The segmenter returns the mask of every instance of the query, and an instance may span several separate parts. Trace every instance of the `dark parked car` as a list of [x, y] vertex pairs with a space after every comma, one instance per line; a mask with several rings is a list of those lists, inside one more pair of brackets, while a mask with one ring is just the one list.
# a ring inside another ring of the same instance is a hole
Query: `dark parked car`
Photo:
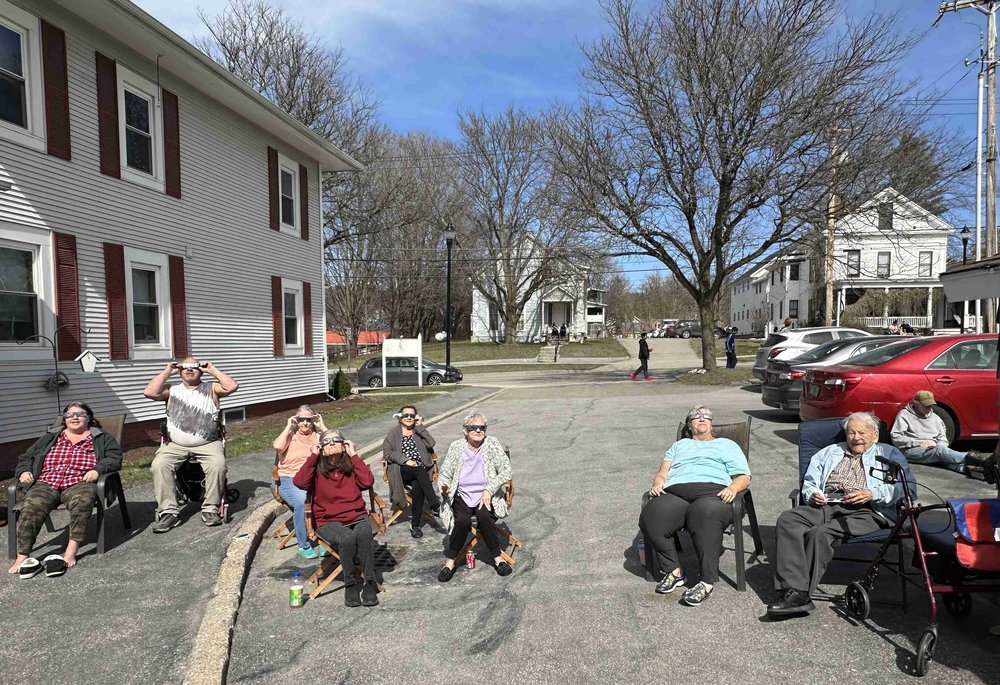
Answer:
[[[417, 358], [386, 358], [386, 374], [388, 382], [384, 384], [383, 379], [382, 358], [375, 358], [364, 363], [358, 370], [358, 385], [366, 385], [373, 388], [381, 387], [385, 385], [392, 386], [417, 385]], [[445, 382], [459, 382], [464, 378], [461, 370], [453, 366], [449, 367], [424, 359], [422, 363], [423, 385], [435, 385]]]
[[[670, 337], [677, 337], [687, 339], [694, 337], [702, 338], [702, 330], [701, 323], [697, 321], [684, 321], [677, 324], [670, 333]], [[721, 327], [717, 326], [713, 328], [713, 338], [718, 339], [725, 337], [726, 333]]]
[[765, 405], [785, 410], [798, 412], [800, 399], [803, 389], [803, 378], [810, 369], [844, 363], [851, 358], [885, 345], [900, 341], [899, 335], [832, 340], [808, 350], [789, 360], [774, 359], [767, 362], [764, 382], [761, 388], [762, 400]]
[[901, 409], [912, 400], [917, 390], [931, 390], [938, 404], [932, 408], [944, 421], [950, 443], [958, 438], [996, 438], [998, 414], [997, 343], [995, 335], [955, 335], [950, 336], [907, 338], [851, 359], [850, 363], [809, 370], [804, 377], [804, 388], [799, 410], [800, 418], [807, 421], [822, 418], [844, 416], [856, 411], [870, 411], [890, 428]]

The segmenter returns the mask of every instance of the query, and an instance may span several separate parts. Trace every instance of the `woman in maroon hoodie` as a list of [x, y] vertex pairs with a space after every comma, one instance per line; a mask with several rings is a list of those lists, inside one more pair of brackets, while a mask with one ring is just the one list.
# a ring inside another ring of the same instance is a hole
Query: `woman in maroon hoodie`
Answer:
[[[316, 450], [305, 462], [293, 479], [295, 486], [311, 493], [317, 535], [338, 550], [342, 564], [346, 606], [374, 606], [378, 604], [377, 591], [375, 583], [373, 534], [362, 493], [374, 485], [374, 474], [356, 453], [352, 442], [343, 438], [338, 431], [328, 430], [321, 434]], [[357, 580], [355, 556], [360, 558], [363, 586]]]

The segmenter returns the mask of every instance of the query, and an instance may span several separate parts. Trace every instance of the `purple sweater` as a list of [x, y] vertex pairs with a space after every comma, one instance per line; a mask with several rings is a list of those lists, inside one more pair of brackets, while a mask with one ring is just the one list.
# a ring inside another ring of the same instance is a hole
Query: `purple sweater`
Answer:
[[484, 468], [484, 459], [482, 446], [474, 452], [469, 444], [465, 444], [463, 451], [463, 459], [458, 482], [458, 494], [469, 507], [474, 510], [479, 504], [483, 492], [487, 484]]

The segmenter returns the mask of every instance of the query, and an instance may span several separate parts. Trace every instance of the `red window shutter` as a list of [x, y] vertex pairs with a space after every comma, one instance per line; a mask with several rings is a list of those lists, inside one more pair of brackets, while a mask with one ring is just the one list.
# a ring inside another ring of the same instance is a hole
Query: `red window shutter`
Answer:
[[284, 356], [284, 351], [283, 344], [284, 338], [283, 323], [283, 295], [282, 278], [275, 276], [271, 276], [271, 295], [272, 317], [273, 339], [273, 354], [276, 356]]
[[268, 167], [269, 189], [269, 206], [270, 228], [273, 230], [279, 230], [278, 167], [278, 154], [276, 149], [268, 147]]
[[44, 104], [46, 124], [47, 153], [66, 160], [71, 160], [70, 124], [67, 61], [65, 32], [41, 19], [42, 66], [44, 85]]
[[304, 338], [304, 351], [305, 355], [313, 355], [313, 349], [312, 309], [311, 292], [311, 284], [308, 282], [303, 282], [303, 292], [302, 290], [303, 306]]
[[161, 89], [162, 112], [164, 139], [164, 160], [165, 188], [166, 194], [177, 198], [181, 198], [181, 182], [178, 97], [167, 90]]
[[56, 302], [56, 316], [57, 328], [65, 326], [58, 333], [58, 360], [74, 360], [81, 352], [80, 305], [79, 304], [79, 276], [77, 258], [76, 240], [74, 235], [58, 233], [53, 233], [57, 295]]
[[119, 124], [116, 61], [98, 52], [95, 52], [96, 60], [99, 148], [100, 170], [102, 174], [120, 178]]
[[187, 325], [184, 267], [183, 258], [178, 256], [168, 256], [170, 304], [173, 342], [173, 355], [177, 358], [183, 358], [189, 356], [188, 324]]
[[128, 320], [124, 250], [123, 245], [104, 243], [105, 279], [108, 314], [109, 336], [109, 352], [111, 360], [123, 360], [128, 359]]
[[308, 169], [303, 165], [299, 165], [299, 188], [300, 210], [301, 239], [305, 241], [309, 241], [309, 192]]

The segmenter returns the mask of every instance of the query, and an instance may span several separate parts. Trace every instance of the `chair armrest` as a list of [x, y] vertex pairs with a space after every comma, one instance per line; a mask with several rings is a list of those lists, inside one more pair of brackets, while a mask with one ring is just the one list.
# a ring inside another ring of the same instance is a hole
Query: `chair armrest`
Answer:
[[801, 494], [799, 489], [793, 489], [788, 495], [790, 502], [790, 507], [793, 508], [798, 505]]
[[304, 515], [307, 533], [309, 541], [317, 541], [317, 536], [315, 526], [315, 521], [313, 511], [312, 493], [307, 493], [307, 494], [304, 506]]
[[7, 507], [8, 513], [8, 525], [12, 525], [14, 518], [12, 514], [16, 503], [16, 495], [19, 482], [16, 478], [8, 485], [8, 503]]
[[745, 489], [738, 492], [734, 498], [732, 503], [733, 507], [734, 519], [733, 523], [737, 526], [741, 525], [744, 509], [744, 498], [749, 489]]
[[382, 472], [383, 482], [388, 483], [388, 461], [383, 457], [382, 462], [381, 460], [382, 466]]
[[432, 451], [431, 455], [432, 459], [432, 481], [438, 481], [438, 457], [436, 452]]
[[508, 480], [503, 484], [502, 489], [504, 492], [504, 499], [507, 506], [510, 509], [514, 495], [514, 485], [512, 480]]
[[281, 497], [279, 489], [280, 485], [280, 478], [277, 465], [272, 467], [272, 481], [270, 490], [273, 497], [279, 503], [283, 502], [283, 498]]

